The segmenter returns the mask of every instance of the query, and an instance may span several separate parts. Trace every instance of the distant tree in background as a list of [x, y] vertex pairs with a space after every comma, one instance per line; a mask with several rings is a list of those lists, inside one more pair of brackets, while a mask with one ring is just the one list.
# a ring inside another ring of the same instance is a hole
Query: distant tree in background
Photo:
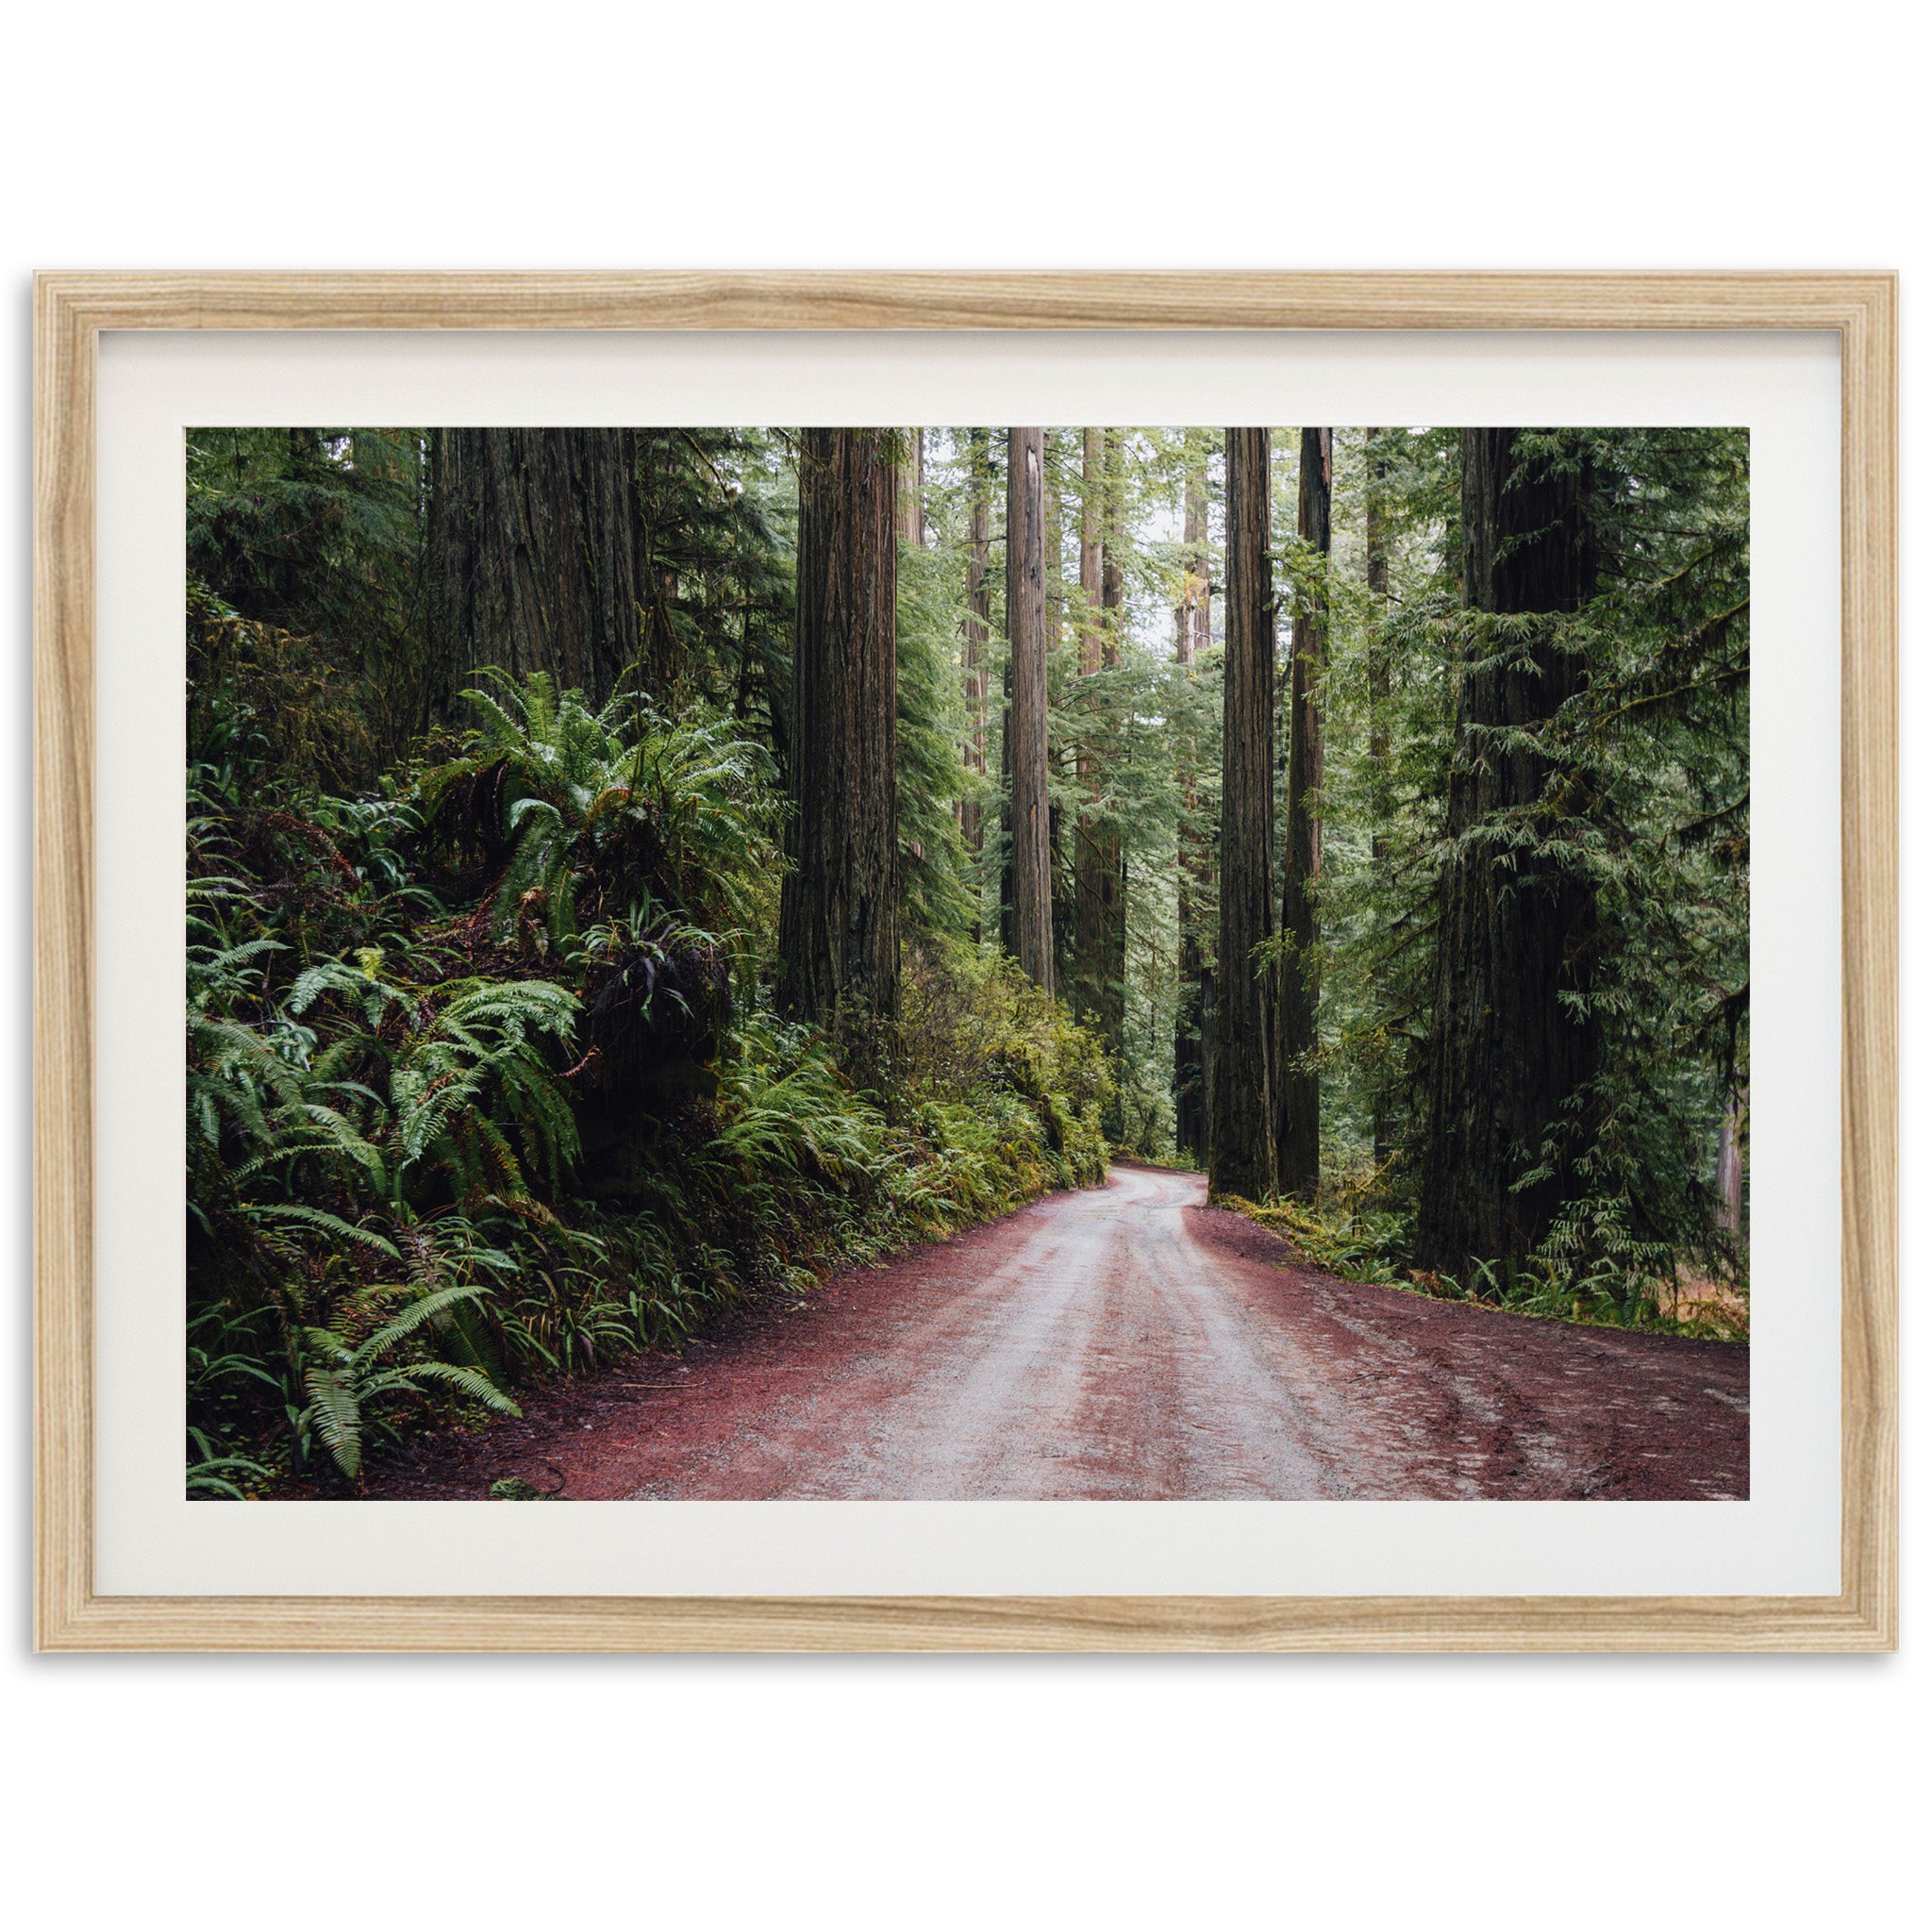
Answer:
[[[964, 680], [970, 732], [962, 753], [967, 769], [980, 779], [987, 774], [988, 656], [991, 634], [991, 586], [990, 577], [991, 533], [991, 478], [988, 430], [974, 427], [968, 432], [968, 486], [966, 607], [963, 627]], [[963, 804], [960, 824], [966, 849], [976, 856], [983, 840], [983, 808], [977, 797], [968, 794]]]
[[1007, 511], [1007, 619], [1011, 675], [1010, 741], [1012, 914], [1011, 950], [1022, 970], [1045, 991], [1054, 991], [1045, 642], [1042, 437], [1040, 428], [1008, 429]]
[[[1183, 728], [1177, 732], [1177, 772], [1181, 812], [1176, 843], [1177, 982], [1173, 1075], [1176, 1148], [1201, 1159], [1208, 1150], [1208, 1086], [1211, 988], [1209, 934], [1207, 925], [1212, 892], [1212, 844], [1200, 824], [1201, 749]], [[1193, 675], [1211, 646], [1212, 560], [1208, 532], [1208, 467], [1210, 449], [1205, 438], [1183, 432], [1181, 486], [1183, 502], [1182, 594], [1175, 609], [1175, 665]]]

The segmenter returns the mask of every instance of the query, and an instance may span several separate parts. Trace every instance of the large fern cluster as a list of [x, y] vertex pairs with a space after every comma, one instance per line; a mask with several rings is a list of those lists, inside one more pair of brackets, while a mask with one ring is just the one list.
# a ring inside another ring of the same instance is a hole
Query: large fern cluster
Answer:
[[671, 1347], [747, 1294], [793, 1291], [827, 1264], [948, 1230], [1056, 1187], [1101, 1177], [1107, 1072], [1095, 1042], [1020, 976], [955, 946], [909, 961], [908, 1016], [891, 1092], [856, 1092], [824, 1035], [776, 1019], [766, 989], [776, 902], [778, 792], [767, 756], [738, 727], [699, 704], [674, 719], [627, 695], [599, 713], [539, 678], [472, 693], [476, 725], [435, 762], [394, 772], [358, 800], [286, 792], [263, 776], [273, 754], [240, 733], [210, 736], [191, 776], [187, 1074], [190, 1141], [190, 1491], [213, 1496], [355, 1485], [384, 1440], [514, 1408], [520, 1389], [652, 1347]]

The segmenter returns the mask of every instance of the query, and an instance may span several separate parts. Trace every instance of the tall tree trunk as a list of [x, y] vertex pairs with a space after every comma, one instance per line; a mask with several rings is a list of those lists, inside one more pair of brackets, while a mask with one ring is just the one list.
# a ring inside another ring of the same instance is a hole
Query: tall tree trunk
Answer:
[[[1318, 685], [1325, 658], [1329, 618], [1325, 575], [1299, 594], [1293, 625], [1289, 696], [1289, 749], [1282, 927], [1286, 940], [1276, 1011], [1275, 1104], [1278, 1188], [1283, 1193], [1312, 1202], [1318, 1190], [1320, 1172], [1320, 1083], [1312, 1062], [1319, 1046], [1319, 931], [1313, 894], [1321, 871], [1320, 788], [1323, 780], [1324, 748]], [[1297, 532], [1324, 571], [1330, 548], [1333, 431], [1326, 428], [1304, 428], [1301, 433]]]
[[[1372, 601], [1370, 619], [1372, 633], [1367, 671], [1370, 698], [1369, 750], [1376, 802], [1375, 820], [1378, 825], [1387, 818], [1387, 762], [1390, 747], [1391, 669], [1385, 636], [1385, 608], [1389, 591], [1389, 542], [1386, 500], [1390, 469], [1385, 429], [1371, 427], [1364, 432], [1366, 482], [1364, 504], [1364, 575]], [[1379, 830], [1374, 837], [1373, 851], [1379, 858], [1384, 843]]]
[[[1118, 817], [1110, 815], [1098, 825], [1099, 941], [1093, 970], [1102, 1036], [1109, 1052], [1118, 1058], [1125, 1053], [1126, 892], [1124, 846]], [[1124, 603], [1124, 436], [1118, 429], [1108, 429], [1105, 441], [1106, 517], [1101, 566], [1102, 670], [1118, 669], [1125, 620]]]
[[[646, 687], [665, 699], [672, 696], [683, 669], [684, 644], [673, 614], [681, 590], [675, 555], [665, 555], [666, 539], [675, 546], [686, 521], [686, 493], [691, 479], [684, 467], [694, 443], [690, 430], [661, 425], [638, 431], [641, 451], [640, 482], [643, 547], [640, 564], [640, 593], [642, 600], [642, 649]], [[786, 755], [774, 719], [774, 750], [782, 772]]]
[[785, 1009], [840, 1033], [857, 1060], [869, 1063], [877, 1053], [876, 1022], [898, 1011], [895, 470], [892, 431], [817, 427], [801, 431], [791, 839], [794, 866], [781, 889], [779, 939]]
[[1047, 702], [1044, 624], [1042, 437], [1038, 427], [1009, 427], [1007, 516], [1007, 619], [1011, 668], [1013, 953], [1023, 970], [1048, 992], [1054, 986], [1047, 767]]
[[[1068, 831], [1062, 799], [1053, 794], [1051, 784], [1067, 749], [1052, 741], [1050, 732], [1048, 752], [1050, 796], [1048, 819], [1055, 989], [1066, 989], [1074, 941], [1074, 868], [1067, 856]], [[1045, 653], [1049, 662], [1062, 641], [1065, 596], [1062, 564], [1062, 528], [1056, 431], [1042, 430], [1042, 567]]]
[[896, 528], [898, 540], [914, 547], [924, 547], [924, 428], [908, 427], [900, 432], [905, 440], [905, 454], [899, 467]]
[[[969, 506], [969, 545], [967, 566], [967, 613], [965, 623], [965, 684], [970, 734], [964, 755], [966, 769], [983, 778], [987, 769], [987, 658], [991, 629], [991, 473], [986, 428], [974, 428], [968, 431]], [[961, 827], [967, 850], [977, 855], [983, 843], [982, 804], [975, 797], [963, 803]]]
[[[1449, 856], [1441, 883], [1434, 1008], [1427, 1048], [1424, 1137], [1418, 1183], [1417, 1265], [1459, 1274], [1477, 1259], [1520, 1263], [1540, 1246], [1574, 1187], [1566, 1106], [1594, 1072], [1599, 1052], [1596, 1024], [1565, 1003], [1590, 991], [1596, 920], [1592, 891], [1575, 873], [1534, 852], [1551, 765], [1535, 746], [1504, 741], [1505, 732], [1536, 733], [1582, 685], [1582, 669], [1541, 625], [1506, 638], [1481, 632], [1461, 679], [1448, 803]], [[1592, 594], [1595, 575], [1582, 451], [1573, 445], [1556, 458], [1524, 451], [1514, 429], [1465, 429], [1461, 442], [1464, 603], [1485, 615], [1557, 614], [1574, 611]], [[1512, 837], [1504, 850], [1489, 835], [1507, 824]], [[1543, 1167], [1548, 1176], [1522, 1187], [1523, 1175]]]
[[1062, 547], [1063, 532], [1057, 432], [1045, 429], [1042, 433], [1042, 566], [1045, 646], [1049, 657], [1063, 641], [1065, 593]]
[[1002, 952], [1017, 958], [1014, 862], [1014, 758], [1013, 666], [1009, 648], [1002, 673], [1003, 701], [1001, 717], [1000, 852], [999, 894], [999, 940]]
[[[1366, 480], [1365, 491], [1364, 571], [1371, 600], [1368, 657], [1370, 793], [1372, 804], [1371, 858], [1378, 862], [1386, 856], [1387, 841], [1380, 827], [1388, 823], [1392, 808], [1391, 775], [1389, 769], [1391, 681], [1386, 613], [1389, 587], [1389, 542], [1386, 501], [1390, 470], [1386, 429], [1372, 427], [1364, 431]], [[1393, 1116], [1387, 1074], [1379, 1077], [1372, 1104], [1373, 1158], [1379, 1168], [1393, 1153]]]
[[638, 438], [628, 429], [458, 428], [432, 434], [427, 613], [433, 652], [443, 675], [440, 706], [447, 709], [476, 673], [493, 666], [518, 678], [543, 672], [561, 689], [580, 689], [594, 706], [605, 703], [640, 655], [641, 525], [637, 493]]
[[[1178, 959], [1174, 1057], [1174, 1089], [1176, 1146], [1180, 1152], [1201, 1158], [1207, 1152], [1206, 1053], [1207, 955], [1201, 924], [1209, 898], [1210, 845], [1194, 824], [1200, 803], [1195, 746], [1182, 745], [1179, 775], [1184, 815], [1177, 841]], [[1182, 599], [1176, 609], [1175, 655], [1177, 665], [1190, 670], [1208, 645], [1211, 574], [1208, 546], [1207, 452], [1186, 451], [1183, 489], [1184, 582]]]
[[1270, 431], [1231, 427], [1226, 433], [1226, 644], [1224, 668], [1217, 1008], [1214, 1030], [1210, 1170], [1215, 1190], [1259, 1200], [1275, 1185], [1274, 1126], [1270, 1078], [1274, 1029], [1268, 973], [1254, 954], [1274, 933], [1273, 874], [1274, 607], [1270, 556]]
[[[1073, 963], [1066, 992], [1078, 1017], [1101, 1024], [1105, 1015], [1106, 842], [1093, 814], [1099, 791], [1099, 769], [1091, 741], [1094, 714], [1091, 699], [1080, 708], [1081, 733], [1076, 755], [1076, 774], [1082, 806], [1075, 828]], [[1105, 629], [1103, 579], [1107, 517], [1107, 433], [1096, 426], [1082, 429], [1079, 546], [1080, 585], [1076, 622], [1079, 675], [1084, 679], [1096, 675], [1103, 664]]]
[[1177, 608], [1177, 661], [1191, 665], [1206, 653], [1210, 644], [1211, 558], [1208, 530], [1208, 451], [1188, 451], [1184, 476], [1183, 541], [1184, 590], [1182, 603]]

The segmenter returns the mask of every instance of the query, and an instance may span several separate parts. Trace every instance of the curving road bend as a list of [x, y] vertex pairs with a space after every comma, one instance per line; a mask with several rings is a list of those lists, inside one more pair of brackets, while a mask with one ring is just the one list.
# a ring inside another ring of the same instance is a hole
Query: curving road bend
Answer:
[[391, 1496], [481, 1495], [493, 1477], [510, 1473], [575, 1499], [1024, 1499], [1728, 1498], [1749, 1493], [1748, 1349], [1541, 1322], [1342, 1282], [1304, 1265], [1274, 1237], [1237, 1215], [1207, 1208], [1200, 1176], [1117, 1166], [1104, 1189], [1053, 1195], [986, 1227], [830, 1278], [807, 1307], [756, 1317], [681, 1359], [656, 1357], [541, 1397], [524, 1423], [498, 1427], [381, 1485]]

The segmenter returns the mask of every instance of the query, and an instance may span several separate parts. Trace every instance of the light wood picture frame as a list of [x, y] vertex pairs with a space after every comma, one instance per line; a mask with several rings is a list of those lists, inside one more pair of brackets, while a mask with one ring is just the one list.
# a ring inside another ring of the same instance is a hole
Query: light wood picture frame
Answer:
[[[1897, 288], [1889, 274], [1655, 275], [420, 275], [58, 273], [37, 278], [35, 396], [36, 1174], [35, 1517], [37, 1646], [47, 1651], [297, 1650], [1526, 1650], [1865, 1651], [1897, 1645]], [[1832, 1596], [1361, 1597], [142, 1597], [100, 1595], [94, 1586], [94, 858], [95, 359], [103, 331], [239, 330], [1404, 330], [1822, 331], [1837, 335], [1841, 353], [1842, 1057], [1841, 1571]]]

